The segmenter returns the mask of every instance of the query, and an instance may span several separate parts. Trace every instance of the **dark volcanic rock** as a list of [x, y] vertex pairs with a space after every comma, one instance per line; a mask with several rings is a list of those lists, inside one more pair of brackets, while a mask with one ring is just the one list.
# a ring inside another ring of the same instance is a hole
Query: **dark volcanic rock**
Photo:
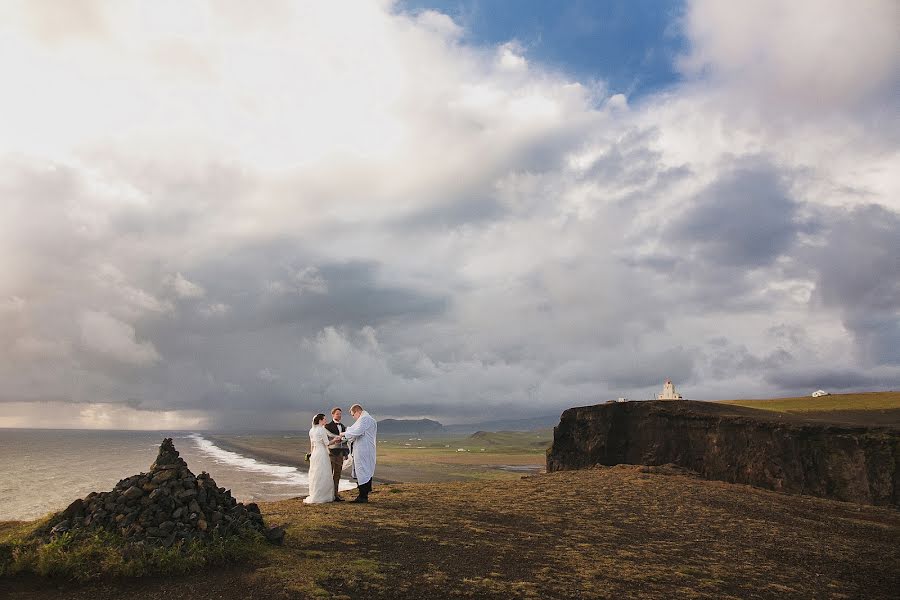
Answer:
[[[170, 547], [176, 541], [206, 540], [214, 536], [238, 535], [246, 531], [258, 531], [273, 543], [280, 543], [285, 533], [279, 528], [267, 529], [255, 503], [245, 507], [234, 499], [229, 490], [218, 487], [210, 475], [204, 472], [197, 476], [192, 473], [175, 448], [171, 438], [166, 438], [161, 444], [158, 455], [149, 472], [124, 478], [109, 492], [93, 492], [83, 499], [77, 499], [64, 510], [54, 515], [40, 533], [50, 538], [75, 529], [104, 529], [117, 532], [132, 543], [152, 544]], [[201, 504], [208, 507], [214, 527], [209, 526]]]
[[890, 427], [877, 428], [828, 425], [759, 410], [716, 403], [688, 401], [646, 401], [602, 404], [565, 410], [554, 432], [554, 441], [547, 455], [547, 471], [573, 470], [599, 465], [632, 464], [656, 465], [673, 464], [693, 471], [706, 478], [752, 485], [785, 492], [805, 494], [865, 504], [900, 506], [900, 430]]

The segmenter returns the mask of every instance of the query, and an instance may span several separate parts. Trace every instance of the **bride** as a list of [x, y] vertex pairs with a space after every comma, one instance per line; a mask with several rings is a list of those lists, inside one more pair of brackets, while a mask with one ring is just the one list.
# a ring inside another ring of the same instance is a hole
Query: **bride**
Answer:
[[324, 427], [325, 415], [321, 413], [315, 416], [309, 434], [311, 445], [309, 476], [309, 495], [303, 501], [308, 504], [332, 502], [334, 498], [334, 483], [331, 463], [328, 450], [331, 436]]

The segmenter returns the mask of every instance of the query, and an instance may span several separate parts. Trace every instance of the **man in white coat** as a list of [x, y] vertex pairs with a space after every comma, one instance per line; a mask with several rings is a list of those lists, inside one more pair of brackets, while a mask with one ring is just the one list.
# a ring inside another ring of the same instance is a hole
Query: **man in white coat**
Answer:
[[358, 496], [350, 502], [357, 503], [363, 503], [368, 502], [368, 495], [372, 488], [372, 479], [374, 475], [376, 460], [376, 446], [377, 424], [376, 420], [358, 404], [355, 404], [349, 409], [356, 422], [343, 433], [343, 437], [352, 443], [353, 472], [358, 484]]

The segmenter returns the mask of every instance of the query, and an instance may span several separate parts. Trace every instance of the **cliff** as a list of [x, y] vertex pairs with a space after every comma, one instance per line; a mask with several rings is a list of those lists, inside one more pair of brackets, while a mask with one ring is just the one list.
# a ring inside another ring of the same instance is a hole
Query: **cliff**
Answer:
[[693, 471], [706, 478], [782, 491], [875, 505], [900, 505], [900, 430], [892, 427], [853, 427], [811, 422], [795, 416], [775, 414], [743, 407], [695, 401], [650, 401], [602, 404], [565, 410], [554, 432], [554, 441], [547, 455], [547, 472], [581, 469], [597, 465], [638, 464], [651, 465], [674, 464]]

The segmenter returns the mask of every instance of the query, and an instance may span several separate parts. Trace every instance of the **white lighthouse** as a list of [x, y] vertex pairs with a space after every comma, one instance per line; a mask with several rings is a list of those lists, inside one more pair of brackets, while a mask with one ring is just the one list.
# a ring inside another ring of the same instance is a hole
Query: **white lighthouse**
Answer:
[[676, 393], [674, 385], [671, 380], [666, 380], [662, 393], [658, 394], [657, 398], [660, 400], [678, 400], [683, 399], [681, 394]]

